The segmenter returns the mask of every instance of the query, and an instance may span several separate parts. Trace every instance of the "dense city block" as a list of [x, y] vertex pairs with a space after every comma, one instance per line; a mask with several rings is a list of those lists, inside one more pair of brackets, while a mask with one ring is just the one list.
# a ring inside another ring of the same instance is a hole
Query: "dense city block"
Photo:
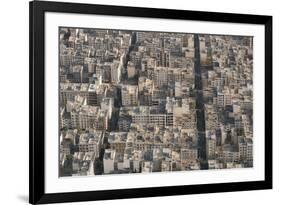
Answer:
[[180, 171], [253, 167], [253, 38], [249, 36], [239, 36], [135, 31], [59, 27], [59, 111], [60, 141], [59, 176], [76, 176]]

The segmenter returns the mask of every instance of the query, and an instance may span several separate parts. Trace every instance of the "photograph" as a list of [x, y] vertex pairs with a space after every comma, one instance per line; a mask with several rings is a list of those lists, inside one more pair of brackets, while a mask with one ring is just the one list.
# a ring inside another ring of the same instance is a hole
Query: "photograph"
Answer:
[[1, 192], [0, 205], [40, 204], [91, 205], [137, 205], [154, 204], [168, 205], [179, 204], [213, 205], [276, 204], [280, 199], [281, 182], [280, 175], [281, 138], [279, 133], [281, 109], [281, 79], [281, 56], [281, 13], [277, 1], [252, 1], [238, 0], [231, 2], [217, 0], [181, 1], [156, 0], [152, 1], [121, 0], [16, 0], [3, 2], [1, 6], [1, 69], [1, 102], [2, 132], [0, 188]]
[[268, 15], [175, 9], [61, 2], [33, 1], [30, 4], [29, 60], [30, 64], [29, 77], [30, 98], [29, 145], [29, 202], [34, 204], [122, 199], [257, 190], [272, 189], [272, 36], [272, 16]]
[[240, 169], [253, 168], [253, 146], [255, 139], [253, 132], [253, 68], [255, 59], [253, 57], [253, 36], [247, 36], [201, 33], [187, 33], [109, 29], [103, 28], [85, 28], [60, 26], [58, 30], [59, 90], [59, 128], [57, 138], [59, 142], [59, 177], [90, 176], [117, 174], [138, 174], [158, 172], [168, 172], [225, 169]]

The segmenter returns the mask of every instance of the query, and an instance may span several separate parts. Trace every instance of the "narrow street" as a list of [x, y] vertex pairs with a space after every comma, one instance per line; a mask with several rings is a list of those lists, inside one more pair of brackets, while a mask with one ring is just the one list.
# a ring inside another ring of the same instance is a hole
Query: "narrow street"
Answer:
[[196, 102], [196, 113], [197, 121], [198, 141], [198, 152], [200, 160], [200, 165], [201, 169], [208, 169], [208, 163], [206, 159], [206, 148], [205, 127], [205, 118], [204, 105], [202, 87], [203, 89], [201, 77], [200, 55], [200, 45], [199, 38], [198, 34], [195, 34], [194, 37], [195, 57], [194, 68], [195, 66], [195, 90], [196, 90], [195, 94]]

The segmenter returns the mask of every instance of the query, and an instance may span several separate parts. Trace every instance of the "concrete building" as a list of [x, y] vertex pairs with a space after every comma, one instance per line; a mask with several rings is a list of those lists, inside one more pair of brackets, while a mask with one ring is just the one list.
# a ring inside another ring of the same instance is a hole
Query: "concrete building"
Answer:
[[127, 75], [129, 79], [132, 78], [134, 78], [137, 72], [136, 71], [135, 65], [131, 62], [129, 60], [127, 67]]
[[121, 92], [122, 104], [124, 106], [134, 106], [138, 105], [138, 86], [130, 85], [123, 85], [122, 88]]
[[115, 151], [110, 149], [106, 149], [104, 154], [103, 161], [103, 167], [104, 171], [103, 169], [104, 174], [109, 174], [113, 172], [114, 172], [115, 168], [116, 153]]

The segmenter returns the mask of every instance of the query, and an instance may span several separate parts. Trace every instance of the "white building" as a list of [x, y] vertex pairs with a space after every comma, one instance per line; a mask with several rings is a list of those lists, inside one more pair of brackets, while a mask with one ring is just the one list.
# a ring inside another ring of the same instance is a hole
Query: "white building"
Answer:
[[103, 159], [103, 163], [104, 173], [107, 174], [111, 173], [115, 170], [114, 167], [115, 160], [116, 156], [116, 152], [115, 151], [110, 149], [106, 149], [104, 155]]

